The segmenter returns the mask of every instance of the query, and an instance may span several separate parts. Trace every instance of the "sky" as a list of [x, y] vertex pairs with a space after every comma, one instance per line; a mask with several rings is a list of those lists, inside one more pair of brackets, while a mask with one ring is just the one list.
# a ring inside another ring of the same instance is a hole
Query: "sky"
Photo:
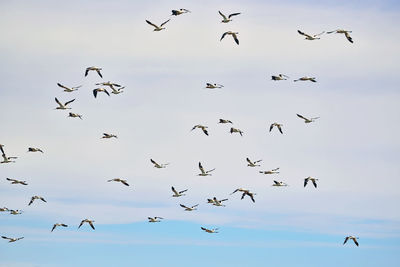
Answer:
[[[0, 164], [0, 207], [23, 210], [21, 216], [0, 212], [0, 235], [25, 238], [13, 244], [0, 239], [0, 266], [186, 266], [241, 266], [246, 265], [313, 266], [400, 266], [399, 164], [400, 144], [398, 72], [400, 7], [397, 1], [174, 1], [40, 1], [0, 1], [1, 60], [0, 71], [1, 89], [0, 142], [8, 156], [18, 156], [16, 163]], [[101, 81], [110, 81], [126, 86], [122, 94], [108, 96], [100, 92], [95, 99], [92, 92]], [[312, 34], [342, 28], [352, 31], [353, 45], [341, 34], [323, 34], [320, 40], [307, 41], [296, 30]], [[83, 120], [68, 117], [68, 111], [56, 110], [55, 97], [64, 102], [74, 99], [71, 112], [82, 114]], [[256, 193], [254, 202], [231, 193], [240, 186]], [[206, 203], [213, 196], [227, 199], [225, 207], [216, 207]], [[144, 20], [159, 24], [169, 19], [165, 30], [156, 33]], [[318, 177], [318, 188], [303, 187], [304, 177]], [[227, 24], [221, 23], [219, 10], [225, 14], [242, 12]], [[77, 92], [64, 93], [57, 83], [72, 86], [83, 85]], [[206, 170], [215, 168], [211, 176], [197, 177], [199, 161]], [[221, 34], [230, 30], [238, 32], [239, 46], [228, 35], [220, 42]], [[359, 248], [350, 242], [343, 246], [344, 238], [349, 235], [359, 236]], [[188, 189], [185, 196], [173, 199], [171, 185], [180, 190]], [[103, 80], [94, 71], [84, 76], [88, 66], [102, 67]], [[94, 219], [95, 231], [85, 224], [78, 230], [78, 224], [85, 218]], [[172, 18], [171, 9], [188, 8], [189, 13]], [[247, 167], [246, 157], [255, 160], [262, 159], [260, 167]], [[317, 83], [292, 81], [302, 76], [316, 77]], [[209, 137], [198, 129], [190, 131], [197, 123], [208, 126]], [[272, 122], [282, 123], [283, 134], [268, 128]], [[281, 73], [290, 76], [286, 81], [272, 81], [271, 76]], [[9, 184], [7, 177], [27, 181], [27, 186]], [[150, 162], [151, 158], [161, 163], [170, 163], [166, 168], [156, 169]], [[320, 119], [306, 125], [296, 114]], [[28, 207], [29, 199], [35, 195], [43, 196], [48, 202], [36, 201]], [[129, 187], [107, 180], [119, 177], [128, 180]], [[190, 206], [199, 204], [197, 211], [185, 212], [178, 204]], [[280, 174], [266, 175], [258, 172], [280, 167]], [[217, 235], [205, 233], [199, 227], [219, 228]], [[222, 89], [205, 89], [207, 82], [223, 84]], [[228, 133], [231, 126], [243, 130], [243, 136]], [[149, 216], [164, 217], [160, 223], [147, 223]], [[28, 147], [40, 147], [45, 153], [27, 153]], [[64, 223], [69, 226], [50, 232], [54, 223]], [[104, 132], [118, 135], [118, 139], [101, 139]], [[284, 181], [288, 187], [272, 187], [273, 180]], [[232, 120], [233, 125], [218, 124], [220, 118]]]

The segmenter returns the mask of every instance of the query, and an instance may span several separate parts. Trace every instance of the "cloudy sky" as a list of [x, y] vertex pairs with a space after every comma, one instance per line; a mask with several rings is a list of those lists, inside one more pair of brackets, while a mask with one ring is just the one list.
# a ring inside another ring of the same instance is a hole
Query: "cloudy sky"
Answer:
[[[211, 1], [76, 1], [6, 1], [0, 1], [0, 75], [1, 85], [0, 142], [8, 156], [18, 156], [17, 163], [0, 164], [0, 207], [24, 210], [21, 216], [0, 212], [0, 235], [26, 238], [15, 243], [0, 240], [0, 266], [185, 266], [237, 266], [242, 265], [317, 266], [399, 266], [400, 234], [399, 190], [400, 122], [398, 81], [400, 4], [396, 1]], [[100, 81], [112, 81], [126, 86], [123, 94], [107, 96], [101, 92], [95, 100], [92, 91]], [[297, 29], [314, 34], [339, 28], [352, 30], [353, 45], [341, 34], [322, 35], [321, 40], [309, 41], [297, 33]], [[55, 96], [63, 102], [73, 99], [72, 111], [83, 115], [83, 120], [68, 117], [68, 111], [56, 110]], [[231, 192], [240, 186], [256, 193], [256, 204]], [[232, 126], [243, 130], [243, 136], [229, 133], [230, 125], [217, 124], [220, 117], [234, 122]], [[224, 207], [215, 207], [205, 202], [214, 196], [229, 199]], [[222, 24], [218, 9], [226, 14], [242, 12], [227, 24]], [[164, 31], [154, 32], [146, 19], [158, 24], [170, 19]], [[318, 177], [318, 189], [303, 186], [304, 177]], [[239, 32], [240, 46], [228, 35], [220, 42], [221, 34], [229, 30]], [[199, 177], [198, 161], [207, 169], [216, 168], [212, 176]], [[185, 197], [172, 198], [171, 186], [188, 190]], [[342, 243], [346, 235], [358, 235], [360, 246]], [[102, 67], [103, 80], [94, 71], [84, 78], [85, 67]], [[86, 225], [77, 230], [80, 221], [86, 218], [95, 220], [95, 232]], [[170, 17], [171, 9], [187, 8], [193, 12], [175, 17]], [[71, 93], [63, 92], [56, 83], [82, 87]], [[260, 167], [247, 167], [246, 157], [263, 160]], [[281, 73], [291, 76], [287, 81], [271, 82], [271, 76]], [[277, 130], [267, 131], [272, 122], [283, 123], [283, 136]], [[47, 201], [27, 205], [32, 195], [42, 195]], [[198, 211], [184, 212], [179, 204], [192, 205], [199, 204]], [[296, 114], [321, 118], [306, 125]], [[28, 186], [9, 184], [7, 177], [28, 181]], [[128, 180], [130, 187], [106, 181], [117, 177]], [[208, 125], [209, 137], [198, 129], [190, 131], [195, 124]], [[155, 169], [149, 159], [170, 164], [164, 169]], [[316, 77], [317, 83], [292, 81], [303, 76]], [[200, 230], [201, 226], [220, 229], [218, 234], [208, 234]], [[55, 222], [67, 223], [69, 227], [49, 232]], [[222, 89], [204, 89], [207, 82], [224, 84]], [[147, 216], [159, 216], [165, 219], [160, 223], [147, 223]], [[278, 175], [263, 175], [258, 172], [280, 167]], [[118, 134], [118, 139], [100, 139], [104, 132]], [[272, 187], [273, 179], [286, 182], [288, 187]], [[27, 153], [28, 147], [41, 147], [45, 153]]]

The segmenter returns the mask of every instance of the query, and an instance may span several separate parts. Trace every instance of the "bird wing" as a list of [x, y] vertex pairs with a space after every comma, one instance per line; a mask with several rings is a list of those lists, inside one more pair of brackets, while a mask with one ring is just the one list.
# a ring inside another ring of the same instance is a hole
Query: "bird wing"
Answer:
[[104, 89], [104, 91], [109, 97], [110, 95], [108, 91]]
[[35, 199], [36, 198], [32, 197], [28, 205], [28, 206], [32, 204]]
[[96, 89], [94, 89], [93, 92], [94, 97], [95, 97], [96, 99], [97, 95], [98, 90]]
[[172, 185], [171, 189], [174, 193], [174, 194], [178, 195], [179, 194]]
[[248, 194], [253, 202], [254, 204], [255, 202], [255, 200], [253, 194]]
[[67, 227], [69, 226], [65, 224], [61, 224], [61, 226], [66, 227]]
[[58, 86], [65, 89], [69, 90], [70, 88], [67, 87], [59, 83], [57, 83]]
[[181, 207], [187, 209], [188, 209], [188, 207], [182, 204], [180, 204]]
[[248, 158], [246, 158], [247, 162], [251, 165], [255, 164]]
[[200, 161], [199, 164], [199, 168], [203, 175], [204, 174], [205, 174], [204, 168], [203, 167]]
[[185, 190], [179, 191], [179, 194], [181, 194], [189, 190], [187, 189]]
[[337, 30], [332, 30], [334, 31], [329, 31], [325, 33], [330, 34], [336, 32], [337, 32]]
[[261, 162], [263, 160], [258, 160], [253, 163], [256, 163]]
[[99, 69], [96, 69], [96, 71], [101, 78], [103, 78], [103, 77]]
[[240, 190], [238, 189], [237, 189], [233, 191], [230, 195], [234, 194], [235, 193]]
[[12, 240], [11, 239], [11, 238], [3, 236], [0, 236], [4, 239]]
[[147, 20], [146, 21], [147, 23], [152, 26], [156, 28], [160, 28], [158, 26]]
[[276, 171], [280, 169], [279, 167], [277, 168], [270, 170], [272, 171]]
[[60, 101], [56, 98], [55, 99], [56, 103], [61, 106], [63, 106]]
[[349, 42], [353, 43], [353, 41], [351, 37], [348, 32], [345, 32], [345, 36]]
[[58, 225], [54, 224], [51, 231], [52, 233], [53, 231], [56, 227]]
[[65, 103], [65, 107], [66, 106], [71, 103], [75, 101], [75, 99], [73, 99]]
[[307, 178], [305, 178], [304, 181], [304, 188], [307, 184], [309, 179]]
[[270, 128], [269, 129], [270, 133], [272, 129], [273, 129], [274, 125], [275, 124], [271, 124]]
[[279, 185], [281, 184], [277, 181], [275, 179], [274, 182], [273, 180], [274, 184]]
[[88, 222], [92, 229], [95, 230], [95, 228], [92, 222], [90, 221]]
[[299, 114], [295, 114], [300, 118], [301, 118], [305, 120], [309, 120], [303, 116]]
[[207, 130], [204, 128], [202, 128], [203, 133], [208, 136], [209, 135]]
[[89, 70], [89, 68], [86, 68], [85, 74], [85, 78], [88, 74]]
[[207, 171], [206, 173], [209, 173], [215, 170], [217, 168], [213, 168], [213, 169]]
[[42, 201], [47, 203], [47, 201], [42, 197], [40, 197], [40, 201], [41, 199]]
[[121, 180], [121, 183], [125, 184], [123, 185], [129, 186], [129, 184], [125, 181], [127, 180]]
[[349, 237], [346, 237], [344, 241], [343, 245], [348, 241]]
[[321, 35], [325, 33], [325, 31], [322, 32], [318, 34], [313, 35], [313, 37], [316, 37]]
[[197, 204], [191, 207], [192, 209], [198, 206], [200, 204]]
[[219, 202], [227, 201], [229, 199], [221, 199], [223, 200], [219, 200]]
[[312, 182], [315, 188], [317, 188], [317, 184], [315, 179], [312, 179]]
[[246, 192], [243, 192], [241, 198], [242, 200], [246, 194]]
[[277, 125], [278, 129], [279, 130], [282, 135], [283, 133], [283, 132], [280, 125]]
[[299, 30], [298, 29], [298, 33], [307, 37], [311, 38], [313, 37], [309, 35]]
[[232, 36], [234, 40], [237, 44], [238, 45], [239, 45], [239, 41], [236, 34], [234, 33], [233, 32]]
[[224, 20], [227, 20], [227, 17], [220, 11], [218, 11], [221, 16], [222, 16]]
[[224, 38], [227, 33], [226, 31], [225, 34], [224, 32], [221, 38], [220, 41]]
[[[209, 229], [202, 227], [201, 228], [202, 230], [207, 231]], [[7, 237], [2, 237], [5, 238]]]
[[17, 182], [17, 180], [9, 178], [6, 178], [6, 180], [14, 182]]
[[78, 227], [78, 229], [82, 226], [85, 221], [86, 220], [82, 220]]
[[232, 18], [230, 17], [235, 16], [240, 14], [242, 13], [233, 13], [229, 15], [228, 18]]
[[163, 22], [160, 26], [161, 27], [170, 21], [170, 19], [166, 20], [168, 21]]
[[356, 245], [359, 246], [359, 244], [355, 238], [353, 240]]

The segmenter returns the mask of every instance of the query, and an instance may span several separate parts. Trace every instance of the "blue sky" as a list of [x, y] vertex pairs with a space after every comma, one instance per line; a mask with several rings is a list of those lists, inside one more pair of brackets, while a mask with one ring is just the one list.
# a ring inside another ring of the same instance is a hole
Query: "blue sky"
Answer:
[[[0, 266], [133, 266], [181, 266], [185, 265], [202, 266], [276, 265], [283, 266], [398, 266], [400, 245], [399, 180], [399, 97], [398, 82], [399, 8], [395, 1], [216, 1], [84, 1], [57, 2], [51, 1], [4, 1], [0, 3], [1, 58], [0, 73], [2, 106], [0, 140], [9, 156], [19, 156], [16, 164], [0, 164], [0, 206], [24, 210], [22, 215], [0, 214], [0, 235], [26, 237], [12, 245], [0, 239]], [[103, 67], [103, 78], [126, 86], [124, 93], [110, 97], [101, 94], [94, 100], [92, 91], [101, 80], [94, 72], [84, 78], [84, 69], [89, 66]], [[316, 41], [306, 41], [296, 30], [317, 33], [339, 28], [352, 29], [353, 45], [340, 34], [326, 35]], [[172, 18], [165, 31], [156, 32], [145, 23], [146, 19], [158, 24], [170, 18], [170, 9], [187, 8], [191, 13]], [[68, 112], [55, 110], [54, 96], [63, 102], [76, 98], [71, 105], [72, 111], [83, 115], [83, 120], [67, 118]], [[241, 186], [257, 193], [256, 204], [229, 193]], [[244, 133], [243, 137], [229, 134], [229, 126], [217, 124], [219, 118], [231, 119]], [[228, 24], [221, 24], [218, 9], [225, 13], [243, 12]], [[213, 207], [205, 202], [213, 196], [229, 199], [224, 207]], [[220, 42], [221, 33], [228, 30], [239, 31], [239, 46], [228, 36]], [[216, 168], [211, 177], [197, 177], [199, 160], [206, 169]], [[358, 235], [360, 246], [342, 245], [345, 235]], [[318, 177], [318, 189], [302, 186], [306, 176]], [[295, 114], [322, 117], [307, 126]], [[181, 190], [189, 189], [186, 196], [172, 199], [171, 185]], [[284, 136], [267, 128], [275, 121], [283, 123]], [[76, 92], [64, 93], [57, 82], [70, 86], [84, 85]], [[83, 218], [95, 219], [96, 231], [86, 225], [76, 230]], [[198, 130], [189, 131], [196, 123], [209, 126], [210, 137]], [[258, 171], [280, 167], [281, 174], [275, 176], [261, 175]], [[279, 73], [290, 75], [290, 81], [272, 82], [270, 77]], [[247, 168], [246, 157], [263, 160], [258, 168]], [[205, 90], [206, 81], [224, 84], [222, 90]], [[41, 195], [49, 202], [26, 205], [33, 195]], [[28, 186], [10, 185], [6, 177], [27, 180]], [[189, 205], [200, 204], [197, 211], [187, 213], [178, 206], [182, 204]], [[155, 169], [149, 159], [170, 163], [166, 169]], [[317, 83], [291, 81], [302, 76], [316, 76]], [[131, 187], [105, 181], [117, 177], [127, 179]], [[103, 132], [116, 133], [118, 140], [100, 140]], [[162, 223], [147, 224], [147, 216], [165, 217]], [[274, 179], [285, 181], [290, 187], [276, 188], [271, 186]], [[70, 226], [50, 233], [51, 227], [58, 221]], [[220, 229], [218, 234], [208, 234], [200, 230], [201, 226]], [[27, 147], [42, 147], [44, 154], [27, 153]]]

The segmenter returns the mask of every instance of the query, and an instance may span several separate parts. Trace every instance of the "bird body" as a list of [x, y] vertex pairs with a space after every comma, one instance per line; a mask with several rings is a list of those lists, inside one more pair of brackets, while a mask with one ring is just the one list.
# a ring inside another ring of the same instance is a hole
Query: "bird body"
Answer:
[[221, 42], [223, 38], [227, 35], [231, 35], [236, 43], [238, 45], [239, 45], [239, 41], [237, 37], [237, 35], [240, 33], [236, 32], [228, 31], [224, 33], [223, 33], [222, 37], [220, 39]]
[[276, 76], [277, 75], [273, 75], [272, 74], [271, 79], [275, 81], [283, 80], [287, 80], [288, 77], [289, 79], [289, 77], [283, 74], [279, 74]]
[[28, 206], [32, 204], [36, 199], [42, 200], [43, 202], [47, 202], [43, 197], [39, 196], [32, 196], [32, 197], [28, 205]]
[[221, 203], [228, 200], [229, 199], [223, 199], [219, 200], [215, 197], [213, 197], [212, 202], [209, 201], [212, 199], [208, 199], [208, 202], [215, 206], [221, 206], [225, 207], [226, 206]]
[[237, 189], [231, 193], [231, 195], [237, 192], [241, 192], [242, 194], [241, 199], [243, 199], [246, 195], [250, 197], [253, 202], [255, 203], [254, 195], [255, 195], [257, 194], [253, 193], [246, 189], [240, 188]]
[[180, 204], [181, 207], [185, 209], [185, 211], [190, 211], [197, 210], [197, 208], [196, 207], [200, 204], [197, 204], [193, 206], [189, 207], [182, 204]]
[[101, 78], [103, 78], [102, 74], [101, 73], [102, 68], [94, 67], [96, 66], [93, 66], [86, 68], [85, 73], [85, 77], [88, 75], [89, 71], [96, 71]]
[[39, 152], [44, 153], [40, 148], [36, 148], [30, 147], [28, 148], [28, 152]]
[[94, 85], [98, 85], [107, 86], [111, 88], [109, 89], [115, 89], [115, 87], [122, 87], [121, 85], [114, 83], [113, 83], [109, 81], [105, 82], [97, 83]]
[[294, 82], [301, 81], [307, 81], [316, 82], [316, 78], [314, 77], [310, 77], [304, 76], [295, 80], [294, 81]]
[[93, 224], [95, 221], [93, 220], [85, 219], [83, 220], [82, 220], [78, 227], [78, 230], [84, 223], [88, 223], [94, 231], [95, 229], [95, 228]]
[[98, 92], [103, 92], [109, 96], [110, 96], [109, 92], [104, 88], [97, 88], [93, 90], [93, 94], [96, 99], [97, 97]]
[[219, 123], [224, 124], [228, 123], [233, 124], [232, 121], [224, 119], [219, 119]]
[[318, 179], [312, 177], [308, 177], [304, 179], [304, 186], [305, 188], [309, 180], [310, 181], [313, 183], [313, 184], [315, 188], [317, 188], [317, 184], [316, 182]]
[[221, 88], [224, 87], [222, 84], [212, 83], [206, 83], [206, 88], [211, 89]]
[[287, 184], [281, 181], [277, 181], [276, 180], [272, 181], [275, 183], [271, 186], [289, 186]]
[[259, 173], [266, 174], [277, 174], [280, 172], [277, 170], [281, 169], [279, 167], [271, 170], [263, 171], [259, 171]]
[[15, 238], [11, 238], [3, 236], [1, 237], [4, 239], [10, 240], [7, 242], [10, 243], [15, 242], [24, 238], [24, 237]]
[[232, 21], [231, 17], [236, 16], [242, 13], [233, 13], [228, 15], [228, 17], [224, 15], [221, 11], [218, 11], [221, 16], [222, 16], [223, 20], [222, 19], [221, 23], [227, 23], [231, 21]]
[[172, 16], [177, 16], [185, 13], [189, 13], [192, 12], [186, 9], [180, 8], [182, 9], [174, 10], [170, 11], [172, 12], [171, 16], [174, 15]]
[[218, 231], [216, 231], [220, 228], [209, 229], [204, 227], [201, 227], [202, 230], [208, 233], [218, 233]]
[[345, 237], [345, 239], [343, 245], [347, 243], [346, 242], [350, 239], [353, 240], [357, 247], [358, 245], [359, 247], [359, 242], [358, 244], [357, 239], [359, 239], [358, 237], [352, 236], [349, 236]]
[[82, 121], [82, 115], [75, 113], [69, 112], [68, 118], [69, 117], [76, 118], [80, 118]]
[[148, 217], [148, 222], [153, 223], [157, 222], [161, 222], [161, 219], [164, 219], [161, 217], [156, 217], [158, 216], [154, 217]]
[[282, 128], [281, 128], [283, 124], [280, 124], [275, 122], [271, 124], [269, 130], [270, 133], [274, 127], [277, 127], [280, 133], [283, 134]]
[[64, 227], [68, 227], [68, 225], [61, 223], [57, 223], [53, 225], [51, 232], [53, 232], [56, 227], [60, 226]]
[[239, 129], [231, 127], [230, 130], [231, 135], [233, 133], [239, 133], [242, 137], [243, 135], [243, 131], [242, 131]]
[[28, 185], [26, 182], [26, 181], [17, 180], [17, 179], [6, 178], [6, 180], [11, 181], [11, 184], [17, 184]]
[[110, 182], [114, 181], [115, 182], [119, 182], [125, 185], [125, 186], [129, 186], [129, 185], [126, 180], [118, 178], [114, 178], [107, 181]]
[[201, 129], [202, 130], [204, 134], [208, 136], [209, 135], [207, 129], [209, 127], [201, 125], [200, 125], [196, 125], [190, 130], [192, 131], [197, 128]]
[[105, 133], [103, 133], [103, 136], [101, 138], [107, 139], [114, 138], [118, 138], [117, 135]]

